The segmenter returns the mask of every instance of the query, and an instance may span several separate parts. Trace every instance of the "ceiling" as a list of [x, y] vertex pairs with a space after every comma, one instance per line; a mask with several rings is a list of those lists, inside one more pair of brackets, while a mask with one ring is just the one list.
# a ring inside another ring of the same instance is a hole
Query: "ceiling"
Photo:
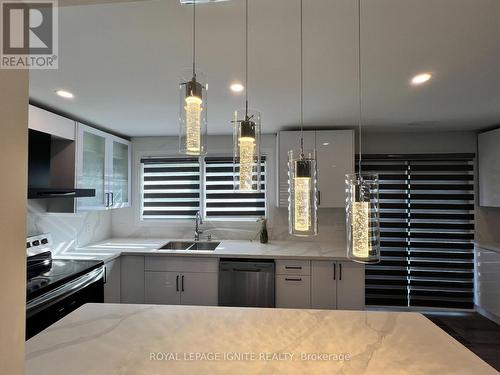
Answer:
[[[375, 130], [460, 130], [485, 128], [500, 122], [500, 0], [362, 0], [362, 57], [363, 115], [367, 128]], [[182, 69], [191, 65], [192, 7], [180, 5], [178, 0], [111, 1], [107, 0], [78, 0], [86, 4], [60, 8], [59, 39], [59, 70], [30, 71], [30, 96], [33, 101], [74, 116], [89, 123], [127, 136], [176, 135], [178, 131], [178, 78]], [[336, 127], [353, 127], [357, 121], [357, 11], [355, 0], [304, 0], [304, 125], [309, 128]], [[249, 105], [262, 111], [264, 133], [272, 133], [282, 129], [296, 128], [299, 122], [299, 26], [300, 0], [250, 0], [249, 71]], [[231, 93], [228, 85], [244, 78], [244, 0], [231, 1], [197, 6], [198, 32], [198, 66], [207, 74], [209, 86], [209, 134], [231, 133], [231, 113], [244, 105], [244, 96]], [[409, 85], [410, 77], [421, 72], [433, 72], [433, 81], [418, 87]], [[70, 101], [58, 97], [53, 92], [61, 88], [74, 92], [75, 98]]]

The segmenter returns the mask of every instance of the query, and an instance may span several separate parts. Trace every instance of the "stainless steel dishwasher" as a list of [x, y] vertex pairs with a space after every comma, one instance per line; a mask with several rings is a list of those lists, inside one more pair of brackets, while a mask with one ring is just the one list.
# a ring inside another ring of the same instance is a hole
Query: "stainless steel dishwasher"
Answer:
[[221, 259], [219, 266], [219, 306], [258, 307], [275, 307], [275, 267], [274, 260], [236, 259]]

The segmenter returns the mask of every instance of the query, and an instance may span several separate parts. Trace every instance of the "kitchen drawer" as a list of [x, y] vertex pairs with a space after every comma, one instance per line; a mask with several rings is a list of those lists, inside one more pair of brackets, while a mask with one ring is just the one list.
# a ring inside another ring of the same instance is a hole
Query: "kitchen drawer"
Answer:
[[275, 296], [277, 308], [311, 308], [311, 276], [295, 275], [276, 275], [276, 296]]
[[157, 271], [180, 272], [218, 272], [218, 258], [186, 257], [157, 256], [145, 256], [145, 271]]
[[311, 273], [310, 260], [292, 260], [286, 259], [284, 260], [276, 260], [276, 275], [310, 275]]

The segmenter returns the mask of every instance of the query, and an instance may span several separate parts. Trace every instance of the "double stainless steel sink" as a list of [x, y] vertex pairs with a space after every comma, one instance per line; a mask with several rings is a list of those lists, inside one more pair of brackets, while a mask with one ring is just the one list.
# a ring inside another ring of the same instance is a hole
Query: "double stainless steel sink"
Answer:
[[202, 251], [214, 251], [220, 244], [220, 242], [215, 242], [209, 241], [205, 242], [183, 241], [171, 241], [160, 247], [159, 251], [160, 250], [179, 250]]

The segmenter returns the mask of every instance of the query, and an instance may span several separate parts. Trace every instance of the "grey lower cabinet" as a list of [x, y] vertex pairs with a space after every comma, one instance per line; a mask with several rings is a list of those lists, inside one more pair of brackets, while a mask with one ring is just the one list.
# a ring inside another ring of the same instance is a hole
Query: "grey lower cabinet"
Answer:
[[152, 304], [169, 304], [171, 305], [180, 304], [180, 297], [179, 280], [180, 274], [175, 272], [144, 271], [145, 295], [145, 302]]
[[310, 260], [276, 260], [276, 271], [275, 294], [276, 307], [281, 308], [310, 308], [311, 302], [311, 291]]
[[145, 303], [158, 304], [173, 304], [215, 306], [218, 304], [218, 259], [213, 258], [166, 257], [155, 256], [145, 258], [144, 284], [145, 296]]
[[276, 260], [276, 307], [283, 308], [304, 308], [327, 309], [358, 310], [364, 310], [364, 265], [348, 261], [326, 261]]
[[[105, 302], [112, 303], [118, 302], [136, 304], [146, 303], [151, 304], [216, 306], [218, 302], [218, 275], [219, 259], [210, 257], [152, 256], [124, 255], [106, 264]], [[276, 261], [275, 304], [277, 308], [304, 308], [358, 310], [364, 310], [364, 265], [348, 261], [328, 261], [281, 259]]]
[[121, 303], [140, 304], [144, 303], [144, 273], [145, 257], [143, 256], [126, 255], [121, 257]]
[[116, 258], [105, 263], [104, 267], [105, 271], [104, 284], [104, 303], [121, 303], [121, 258]]
[[338, 267], [336, 262], [324, 261], [312, 261], [312, 266], [314, 273], [312, 277], [311, 300], [311, 307], [319, 309], [337, 309], [337, 269]]
[[336, 262], [339, 269], [339, 278], [336, 283], [337, 305], [337, 309], [342, 310], [364, 310], [365, 304], [365, 269], [364, 265], [350, 261]]
[[359, 310], [364, 310], [364, 292], [365, 284], [364, 265], [349, 261], [312, 261], [311, 268], [312, 279], [311, 296], [311, 307], [320, 309]]
[[478, 306], [493, 315], [500, 318], [500, 253], [498, 252], [476, 247], [476, 302]]

